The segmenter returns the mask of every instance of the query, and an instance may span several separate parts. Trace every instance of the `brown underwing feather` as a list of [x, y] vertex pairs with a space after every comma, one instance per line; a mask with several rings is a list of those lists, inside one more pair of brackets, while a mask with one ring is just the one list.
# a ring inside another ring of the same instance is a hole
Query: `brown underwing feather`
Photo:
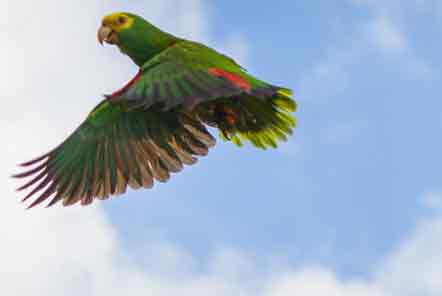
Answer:
[[162, 160], [168, 171], [175, 173], [177, 173], [181, 171], [183, 167], [183, 166], [177, 155], [169, 145], [166, 145], [169, 147], [164, 147], [164, 149], [153, 142], [151, 142], [151, 143], [158, 155], [161, 160]]
[[33, 185], [40, 180], [46, 176], [48, 172], [48, 168], [45, 168], [40, 174], [30, 181], [24, 185], [18, 188], [17, 191], [21, 191], [26, 189]]
[[149, 140], [145, 139], [140, 139], [137, 143], [137, 149], [138, 149], [140, 153], [139, 155], [141, 158], [144, 165], [144, 166], [149, 174], [149, 175], [153, 176], [153, 172], [152, 172], [150, 163], [152, 160], [151, 155], [150, 157], [151, 152], [149, 150], [147, 142]]
[[139, 164], [141, 174], [142, 182], [142, 187], [147, 188], [152, 188], [153, 186], [153, 178], [150, 172], [148, 161], [144, 155], [144, 151], [141, 147], [140, 142], [136, 142], [135, 141], [134, 148], [136, 152], [136, 157]]
[[103, 153], [102, 150], [103, 145], [99, 142], [96, 143], [97, 147], [93, 168], [94, 170], [92, 179], [91, 183], [92, 185], [90, 190], [92, 195], [96, 196], [99, 191], [100, 181], [100, 160]]
[[185, 142], [195, 155], [202, 156], [206, 156], [208, 153], [208, 148], [202, 143], [196, 139], [187, 131], [182, 131], [181, 134], [181, 139]]
[[124, 194], [126, 191], [127, 184], [127, 180], [125, 178], [122, 174], [120, 170], [117, 170], [117, 180], [116, 193], [114, 194], [119, 195]]
[[108, 146], [109, 144], [107, 140], [105, 140], [104, 145], [104, 186], [103, 199], [106, 199], [110, 197], [111, 191], [110, 176], [109, 167], [108, 162], [109, 164], [109, 157]]
[[[84, 185], [85, 179], [85, 168], [83, 168], [83, 171], [76, 171], [72, 176], [72, 181], [69, 192], [69, 195], [64, 198], [63, 201], [63, 206], [67, 206], [75, 204], [76, 202], [80, 200], [80, 194], [82, 191], [82, 186]], [[84, 161], [84, 158], [78, 160], [80, 163]]]
[[19, 166], [25, 167], [30, 166], [39, 162], [50, 156], [53, 152], [53, 151], [50, 152], [45, 154], [39, 157], [27, 162], [20, 164]]
[[147, 156], [148, 154], [150, 160], [149, 162], [151, 170], [153, 174], [153, 177], [158, 181], [164, 183], [165, 181], [166, 183], [169, 178], [169, 174], [165, 168], [161, 165], [158, 155], [155, 150], [155, 146], [151, 144], [153, 143], [149, 139], [146, 143], [146, 148]]
[[91, 175], [93, 162], [90, 160], [94, 159], [93, 150], [90, 149], [95, 149], [95, 147], [88, 147], [87, 152], [85, 155], [84, 159], [85, 165], [83, 169], [83, 175], [81, 179], [80, 184], [74, 194], [72, 194], [76, 197], [72, 199], [76, 201], [73, 203], [75, 203], [79, 201], [83, 201], [86, 197], [88, 191], [90, 187]]
[[133, 174], [133, 167], [131, 159], [130, 161], [130, 156], [127, 149], [127, 143], [125, 142], [120, 142], [120, 152], [123, 160], [126, 166], [128, 174], [128, 181], [132, 178]]
[[131, 184], [131, 188], [135, 189], [134, 190], [138, 189], [142, 187], [142, 182], [141, 171], [135, 148], [134, 147], [133, 145], [134, 141], [130, 140], [128, 140], [127, 145], [128, 150], [129, 150], [131, 155], [131, 159], [133, 163], [134, 170], [134, 174], [130, 180]]
[[115, 194], [116, 188], [116, 167], [117, 167], [115, 163], [115, 154], [113, 142], [114, 141], [112, 136], [110, 135], [108, 140], [107, 151], [108, 158], [106, 164], [107, 169], [109, 173], [110, 191], [111, 195]]
[[192, 165], [196, 163], [197, 161], [197, 159], [190, 153], [182, 147], [179, 143], [178, 139], [174, 136], [169, 143], [171, 146], [176, 152], [178, 156], [183, 163], [187, 165]]
[[42, 181], [39, 184], [39, 185], [34, 188], [29, 194], [24, 197], [22, 201], [24, 202], [24, 201], [28, 200], [31, 196], [40, 191], [46, 186], [50, 183], [51, 179], [49, 176], [45, 176], [47, 177]]
[[207, 132], [203, 130], [201, 130], [193, 126], [189, 125], [184, 125], [185, 129], [189, 132], [197, 139], [208, 147], [210, 148], [216, 145], [216, 140]]
[[123, 150], [126, 156], [126, 158], [128, 165], [130, 174], [129, 177], [128, 183], [130, 187], [136, 190], [137, 189], [141, 186], [138, 182], [138, 176], [137, 178], [138, 172], [138, 167], [136, 162], [134, 159], [134, 154], [131, 148], [130, 140], [128, 140], [123, 147]]
[[90, 205], [93, 201], [93, 197], [91, 193], [92, 192], [88, 192], [86, 196], [81, 200], [81, 205], [84, 206]]
[[100, 147], [100, 152], [98, 160], [96, 165], [97, 165], [98, 170], [97, 185], [95, 194], [94, 194], [97, 198], [102, 199], [104, 198], [104, 190], [105, 184], [104, 186], [105, 180], [105, 146], [103, 141], [99, 143]]
[[[127, 144], [127, 148], [131, 156], [132, 161], [134, 170], [133, 175], [134, 182], [136, 183], [136, 188], [132, 187], [135, 189], [139, 189], [142, 185], [142, 181], [141, 174], [137, 159], [136, 158], [136, 153], [134, 147], [134, 142], [135, 144], [137, 138], [136, 133], [132, 128], [127, 120], [125, 124], [127, 135], [128, 135]], [[135, 126], [137, 122], [138, 121], [134, 121], [132, 124]]]
[[129, 174], [127, 168], [123, 162], [122, 157], [118, 143], [114, 143], [115, 158], [117, 165], [118, 170], [121, 172], [123, 179], [124, 177], [124, 182], [127, 183], [129, 179]]
[[57, 193], [50, 202], [47, 206], [47, 207], [51, 207], [52, 206], [63, 198], [67, 189], [68, 189], [70, 183], [70, 179], [67, 179], [62, 182], [58, 178], [54, 178], [54, 181], [53, 181], [57, 186]]
[[56, 190], [56, 183], [52, 183], [46, 190], [46, 191], [37, 198], [28, 208], [29, 209], [33, 208], [34, 207], [44, 201], [52, 195]]
[[39, 172], [45, 168], [47, 164], [47, 162], [44, 163], [35, 168], [30, 170], [23, 173], [13, 175], [12, 177], [15, 178], [23, 178], [28, 177], [35, 174]]
[[83, 188], [80, 193], [80, 197], [81, 201], [88, 196], [88, 192], [89, 193], [93, 183], [92, 182], [92, 177], [94, 173], [93, 171], [93, 167], [95, 159], [96, 145], [92, 144], [94, 146], [90, 147], [89, 147], [87, 155], [85, 158], [86, 164], [85, 163], [84, 181]]

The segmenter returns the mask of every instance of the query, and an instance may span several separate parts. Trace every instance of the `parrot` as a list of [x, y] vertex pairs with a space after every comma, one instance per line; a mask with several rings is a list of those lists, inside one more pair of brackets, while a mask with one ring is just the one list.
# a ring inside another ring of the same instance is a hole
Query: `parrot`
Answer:
[[102, 45], [106, 44], [115, 46], [136, 64], [138, 72], [125, 86], [102, 99], [73, 133], [54, 149], [33, 160], [20, 164], [24, 172], [12, 176], [27, 181], [18, 191], [26, 190], [30, 191], [22, 201], [33, 200], [28, 209], [47, 201], [47, 208], [61, 202], [63, 206], [70, 206], [78, 203], [84, 206], [89, 205], [96, 200], [103, 200], [126, 193], [128, 187], [134, 190], [153, 187], [154, 182], [165, 183], [185, 166], [195, 164], [199, 157], [206, 156], [217, 141], [209, 131], [211, 127], [218, 130], [220, 139], [241, 146], [246, 142], [260, 149], [274, 148], [292, 134], [296, 124], [293, 114], [297, 108], [291, 89], [272, 85], [251, 75], [233, 59], [201, 43], [177, 37], [160, 29], [141, 17], [128, 12], [116, 12], [103, 17], [97, 33], [98, 42]]

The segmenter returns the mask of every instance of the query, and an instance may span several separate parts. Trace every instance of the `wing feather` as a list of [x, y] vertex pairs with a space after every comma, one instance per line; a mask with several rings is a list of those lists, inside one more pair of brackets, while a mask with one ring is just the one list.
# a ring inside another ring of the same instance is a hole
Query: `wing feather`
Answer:
[[210, 70], [221, 64], [222, 72], [232, 76], [239, 75], [241, 80], [247, 76], [246, 72], [232, 60], [203, 45], [186, 41], [177, 43], [156, 56], [144, 65], [134, 82], [127, 87], [111, 96], [111, 100], [117, 102], [127, 102], [132, 110], [143, 106], [146, 110], [159, 102], [167, 111], [177, 106], [185, 106], [190, 109], [201, 102], [214, 100], [221, 97], [231, 97], [251, 92], [251, 89], [246, 89], [219, 75], [215, 75]]
[[60, 202], [65, 206], [70, 206], [79, 202], [83, 205], [88, 205], [97, 199], [103, 200], [115, 195], [123, 194], [128, 186], [135, 189], [152, 187], [155, 180], [166, 183], [173, 173], [177, 173], [183, 169], [184, 164], [190, 165], [196, 162], [195, 156], [206, 155], [210, 147], [214, 146], [214, 139], [199, 120], [192, 118], [180, 109], [164, 110], [158, 105], [147, 109], [125, 110], [120, 105], [107, 103], [107, 105], [97, 106], [91, 114], [75, 132], [60, 145], [46, 156], [24, 163], [28, 170], [13, 177], [31, 179], [17, 190], [31, 190], [25, 197], [24, 201], [39, 194], [31, 203], [29, 209], [49, 199], [48, 207]]

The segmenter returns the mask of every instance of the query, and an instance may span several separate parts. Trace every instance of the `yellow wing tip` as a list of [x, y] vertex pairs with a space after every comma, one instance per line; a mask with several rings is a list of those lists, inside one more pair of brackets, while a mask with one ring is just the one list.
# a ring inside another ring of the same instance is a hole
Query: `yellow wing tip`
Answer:
[[278, 94], [285, 97], [290, 98], [293, 96], [293, 91], [290, 89], [286, 88], [282, 88], [278, 90], [277, 93]]
[[273, 103], [281, 109], [288, 112], [296, 112], [297, 108], [297, 104], [296, 103], [292, 97], [293, 95], [293, 91], [289, 89], [285, 88], [280, 88], [276, 93], [276, 95], [273, 100]]

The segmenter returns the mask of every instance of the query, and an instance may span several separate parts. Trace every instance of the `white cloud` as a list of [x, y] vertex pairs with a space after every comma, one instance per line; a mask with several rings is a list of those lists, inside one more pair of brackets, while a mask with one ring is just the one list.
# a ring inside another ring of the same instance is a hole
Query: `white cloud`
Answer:
[[442, 272], [442, 216], [438, 215], [423, 219], [418, 223], [413, 233], [404, 241], [401, 244], [388, 259], [384, 267], [379, 274], [379, 282], [394, 295], [417, 295], [442, 295], [442, 283], [439, 276]]
[[429, 192], [424, 195], [423, 201], [423, 205], [427, 207], [427, 208], [439, 210], [442, 209], [442, 194], [438, 192]]
[[301, 82], [300, 88], [303, 92], [303, 96], [314, 97], [328, 97], [332, 93], [339, 93], [351, 86], [356, 73], [366, 72], [375, 60], [381, 61], [386, 68], [394, 70], [398, 75], [411, 80], [421, 80], [431, 78], [432, 70], [430, 64], [415, 51], [406, 33], [404, 16], [407, 16], [406, 21], [415, 20], [417, 16], [415, 12], [422, 10], [420, 1], [403, 1], [349, 0], [351, 4], [368, 12], [368, 17], [362, 19], [354, 25], [350, 33], [343, 34], [341, 38], [331, 44], [323, 58], [319, 60]]
[[415, 230], [384, 260], [380, 262], [378, 268], [370, 279], [356, 277], [344, 279], [328, 268], [319, 266], [294, 267], [288, 266], [270, 267], [264, 272], [251, 257], [233, 250], [220, 250], [209, 259], [203, 271], [196, 271], [194, 258], [179, 248], [170, 245], [152, 242], [159, 245], [155, 252], [156, 247], [147, 248], [142, 258], [133, 258], [118, 242], [118, 237], [102, 211], [96, 207], [63, 211], [51, 211], [39, 210], [25, 213], [12, 204], [4, 206], [8, 223], [1, 223], [0, 230], [2, 247], [0, 275], [4, 281], [1, 288], [1, 292], [20, 296], [31, 293], [39, 295], [72, 295], [76, 294], [89, 295], [151, 294], [156, 295], [197, 295], [291, 296], [295, 295], [330, 296], [439, 296], [442, 292], [442, 287], [439, 276], [442, 271], [442, 220], [440, 216], [426, 219], [418, 223]]
[[402, 53], [407, 50], [408, 46], [407, 41], [405, 37], [398, 27], [393, 24], [390, 19], [382, 15], [377, 16], [368, 24], [371, 36], [370, 37], [374, 43], [376, 47], [389, 53]]
[[357, 280], [347, 281], [339, 280], [333, 272], [320, 268], [309, 268], [296, 272], [288, 273], [280, 276], [270, 282], [265, 295], [272, 296], [290, 296], [294, 295], [329, 296], [384, 296], [388, 295], [379, 289], [374, 285], [364, 281]]

